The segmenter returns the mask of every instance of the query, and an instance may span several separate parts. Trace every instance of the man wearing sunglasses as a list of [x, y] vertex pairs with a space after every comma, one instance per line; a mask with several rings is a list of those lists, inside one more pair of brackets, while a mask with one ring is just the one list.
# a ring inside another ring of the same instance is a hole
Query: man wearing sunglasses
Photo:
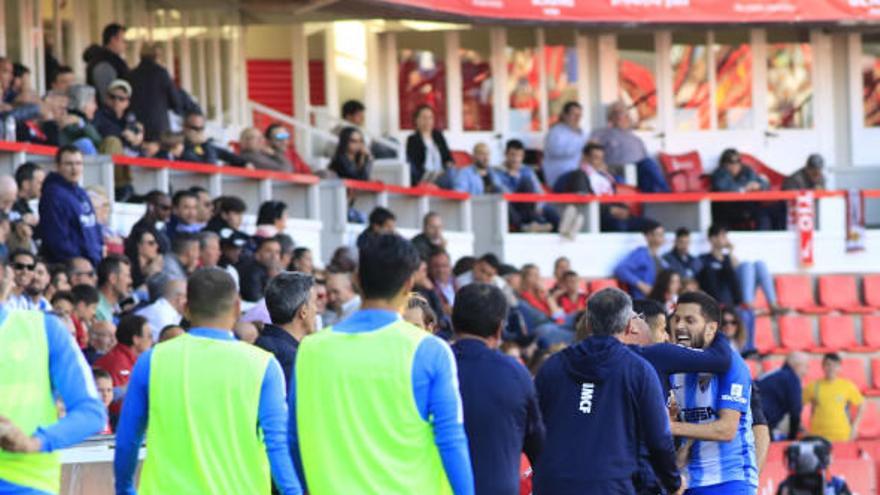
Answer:
[[188, 113], [184, 119], [185, 148], [182, 157], [183, 161], [212, 164], [217, 165], [222, 161], [232, 166], [241, 167], [246, 167], [251, 164], [237, 155], [215, 144], [206, 132], [206, 118], [200, 113]]
[[[14, 287], [5, 305], [7, 309], [38, 310], [45, 311], [51, 309], [51, 305], [43, 296], [43, 292], [48, 284], [48, 272], [44, 263], [38, 262], [32, 253], [24, 250], [16, 250], [10, 257], [14, 278]], [[40, 271], [40, 276], [35, 273], [39, 265]]]

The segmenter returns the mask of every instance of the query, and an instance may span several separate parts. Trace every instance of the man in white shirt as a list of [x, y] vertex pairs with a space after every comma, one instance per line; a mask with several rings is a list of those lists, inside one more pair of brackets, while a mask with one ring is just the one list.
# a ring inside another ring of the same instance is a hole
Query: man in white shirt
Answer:
[[186, 295], [187, 287], [187, 281], [184, 279], [173, 279], [165, 282], [162, 291], [161, 297], [151, 304], [137, 311], [136, 314], [145, 318], [148, 322], [153, 333], [153, 342], [159, 342], [159, 334], [164, 327], [168, 325], [176, 325], [180, 324], [187, 299]]

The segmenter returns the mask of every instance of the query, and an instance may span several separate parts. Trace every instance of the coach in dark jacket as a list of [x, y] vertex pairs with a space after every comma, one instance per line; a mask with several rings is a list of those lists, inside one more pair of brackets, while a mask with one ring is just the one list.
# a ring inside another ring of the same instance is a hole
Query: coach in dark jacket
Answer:
[[272, 323], [265, 325], [261, 334], [254, 344], [273, 354], [281, 365], [285, 377], [286, 383], [290, 383], [291, 374], [293, 370], [298, 347], [303, 338], [315, 330], [315, 319], [317, 314], [316, 297], [312, 288], [314, 282], [311, 276], [297, 272], [284, 272], [273, 278], [266, 287], [265, 303]]
[[589, 326], [591, 337], [553, 356], [543, 365], [535, 381], [547, 433], [545, 444], [535, 470], [534, 491], [535, 495], [584, 495], [629, 494], [635, 492], [634, 479], [639, 473], [640, 442], [644, 444], [659, 482], [669, 492], [677, 491], [682, 481], [675, 463], [675, 452], [663, 393], [655, 371], [649, 363], [628, 349], [619, 339], [632, 323], [633, 312], [631, 298], [618, 289], [605, 289], [592, 296], [588, 304]]
[[83, 155], [74, 145], [60, 147], [55, 156], [57, 171], [49, 174], [45, 179], [39, 204], [40, 222], [38, 226], [39, 235], [42, 240], [42, 253], [50, 263], [64, 263], [75, 257], [86, 257], [97, 267], [102, 258], [103, 242], [100, 226], [97, 222], [95, 211], [87, 193], [79, 184], [83, 173]]
[[505, 495], [518, 493], [520, 457], [524, 451], [532, 464], [536, 464], [544, 439], [544, 430], [534, 385], [526, 368], [512, 358], [497, 351], [507, 311], [506, 298], [500, 289], [491, 285], [475, 283], [463, 287], [456, 296], [452, 317], [457, 341], [452, 347], [457, 363], [460, 389], [464, 413], [464, 421], [473, 468], [476, 493], [482, 495]]
[[167, 70], [158, 63], [161, 47], [156, 43], [148, 43], [142, 48], [139, 65], [130, 72], [127, 77], [132, 87], [131, 108], [144, 127], [144, 140], [152, 142], [159, 141], [161, 134], [170, 129], [168, 114], [169, 110], [179, 113], [181, 105], [178, 92]]

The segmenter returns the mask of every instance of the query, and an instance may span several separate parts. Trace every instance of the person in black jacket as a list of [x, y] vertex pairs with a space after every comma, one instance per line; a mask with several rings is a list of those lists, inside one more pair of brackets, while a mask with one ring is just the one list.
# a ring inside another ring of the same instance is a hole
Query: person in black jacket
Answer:
[[140, 56], [140, 63], [126, 76], [132, 87], [131, 104], [131, 109], [138, 117], [144, 128], [144, 140], [150, 142], [158, 142], [163, 132], [170, 130], [168, 114], [169, 110], [179, 113], [182, 105], [177, 89], [167, 70], [160, 64], [161, 56], [161, 46], [157, 43], [148, 43], [143, 46]]
[[440, 178], [446, 170], [454, 167], [453, 159], [442, 132], [434, 127], [435, 118], [434, 111], [430, 106], [422, 105], [415, 110], [413, 117], [415, 132], [407, 138], [406, 147], [406, 156], [410, 167], [411, 181], [412, 185], [418, 185], [424, 183], [434, 182]]
[[258, 247], [252, 259], [243, 261], [236, 267], [240, 276], [240, 295], [245, 302], [256, 302], [263, 298], [269, 280], [282, 271], [281, 258], [281, 241], [277, 237], [259, 239]]
[[87, 83], [96, 88], [99, 96], [98, 101], [103, 103], [106, 99], [107, 90], [109, 85], [113, 80], [126, 77], [130, 69], [122, 56], [126, 49], [125, 34], [126, 28], [118, 23], [111, 23], [104, 27], [102, 34], [102, 47], [89, 47], [84, 54], [83, 57], [87, 63]]
[[340, 132], [339, 141], [329, 167], [340, 179], [353, 179], [365, 181], [370, 181], [372, 166], [372, 156], [366, 147], [363, 135], [356, 127], [346, 127]]
[[250, 164], [237, 155], [215, 144], [205, 134], [205, 117], [200, 113], [188, 113], [184, 120], [184, 126], [185, 146], [182, 161], [212, 164], [216, 165], [221, 161], [233, 166], [253, 168]]
[[260, 336], [256, 340], [255, 345], [275, 355], [281, 365], [286, 383], [290, 383], [298, 347], [303, 338], [315, 331], [317, 312], [317, 303], [316, 292], [313, 288], [314, 280], [310, 275], [296, 272], [283, 272], [272, 279], [266, 287], [265, 296], [266, 307], [272, 323], [264, 326]]

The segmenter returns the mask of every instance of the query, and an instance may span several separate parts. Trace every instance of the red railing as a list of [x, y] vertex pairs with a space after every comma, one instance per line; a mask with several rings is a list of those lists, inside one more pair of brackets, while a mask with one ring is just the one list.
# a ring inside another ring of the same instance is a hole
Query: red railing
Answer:
[[[652, 193], [609, 195], [563, 194], [529, 194], [519, 193], [502, 195], [507, 202], [521, 202], [590, 203], [594, 202], [603, 203], [676, 203], [697, 202], [705, 199], [722, 202], [753, 201], [770, 201], [793, 200], [799, 195], [800, 191], [756, 191], [747, 193], [733, 192], [698, 192], [676, 193]], [[829, 197], [842, 197], [847, 193], [844, 191], [814, 191], [814, 196], [818, 198]], [[880, 197], [880, 191], [865, 191], [865, 197]], [[869, 195], [877, 192], [877, 196]]]

